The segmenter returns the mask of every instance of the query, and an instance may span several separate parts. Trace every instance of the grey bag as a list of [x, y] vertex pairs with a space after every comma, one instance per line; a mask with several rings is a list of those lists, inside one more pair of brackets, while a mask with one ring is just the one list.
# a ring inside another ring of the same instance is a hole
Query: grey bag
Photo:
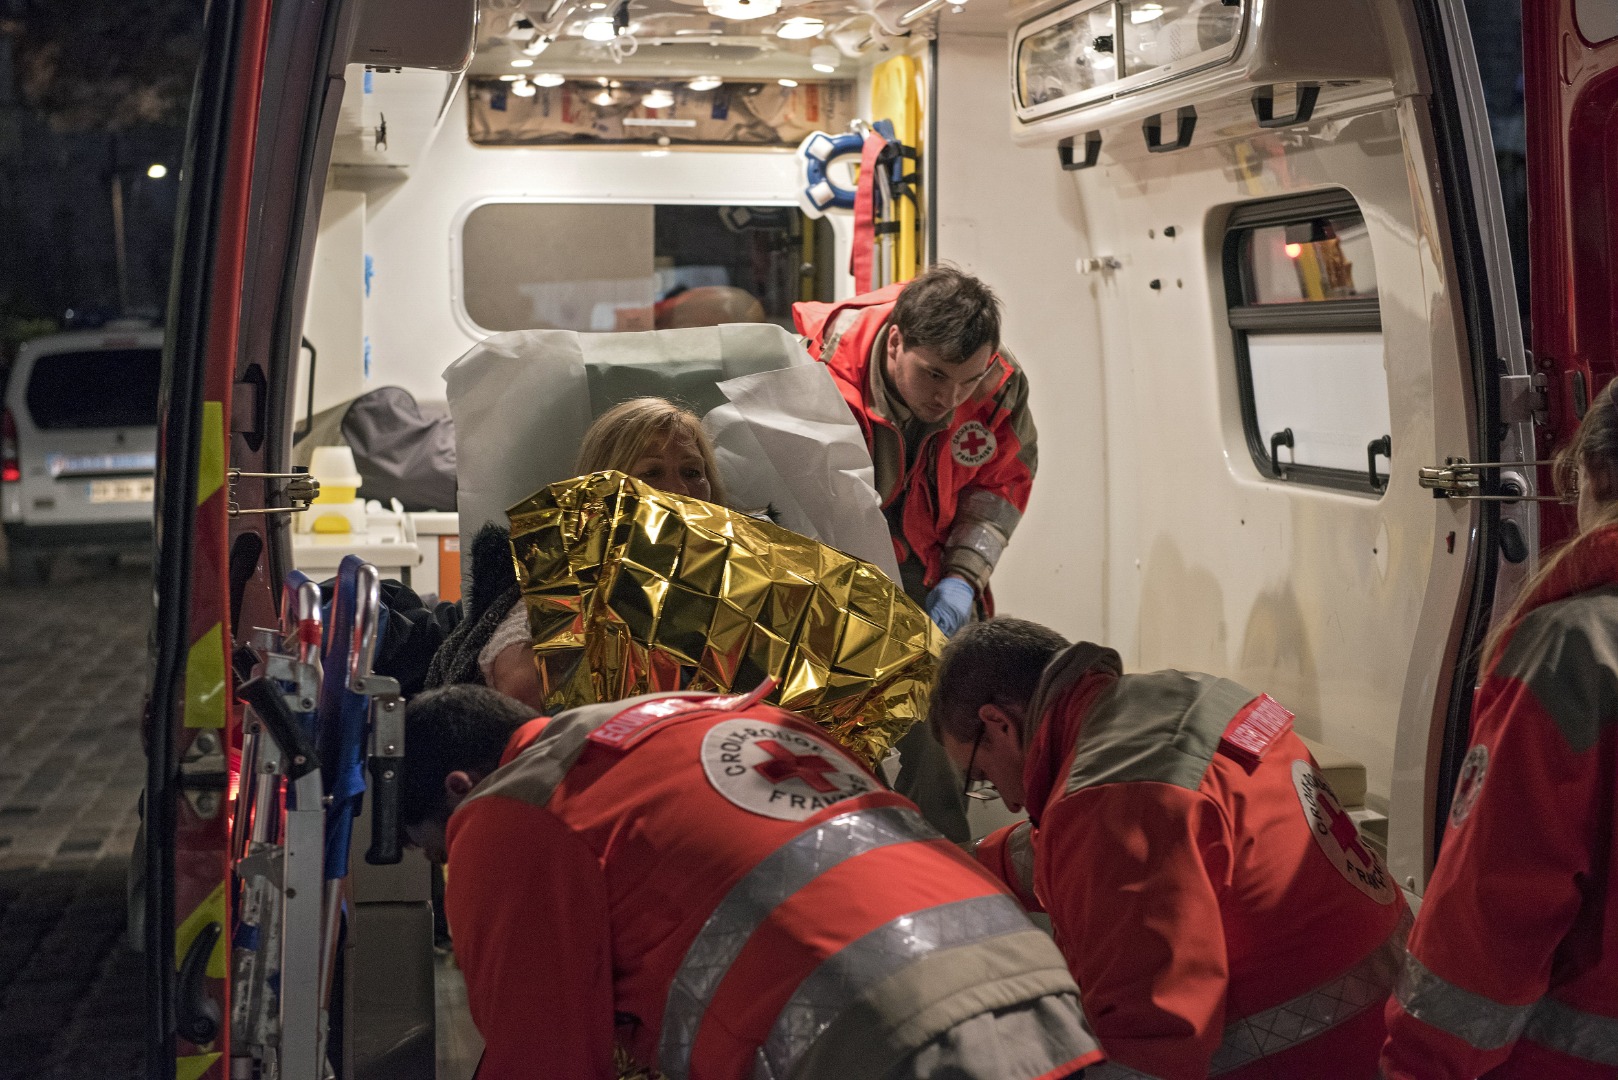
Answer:
[[407, 511], [452, 511], [456, 509], [456, 448], [453, 422], [446, 406], [421, 407], [409, 392], [399, 387], [383, 387], [360, 396], [349, 405], [341, 424], [342, 437], [352, 449], [363, 482], [359, 493], [363, 498], [380, 500], [384, 505], [396, 497]]

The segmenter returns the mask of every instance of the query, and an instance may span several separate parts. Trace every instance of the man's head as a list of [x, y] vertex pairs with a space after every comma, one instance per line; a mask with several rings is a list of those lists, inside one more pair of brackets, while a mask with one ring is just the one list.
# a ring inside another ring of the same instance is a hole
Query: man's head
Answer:
[[1070, 643], [1054, 630], [1029, 621], [1004, 617], [967, 625], [954, 636], [943, 651], [931, 695], [928, 722], [932, 732], [967, 781], [986, 780], [995, 786], [1008, 809], [1019, 810], [1025, 802], [1022, 773], [1031, 720], [1027, 711], [1047, 664]]
[[462, 684], [427, 691], [410, 700], [405, 712], [405, 760], [399, 792], [400, 825], [410, 844], [421, 848], [429, 859], [442, 864], [447, 858], [446, 830], [450, 815], [478, 782], [495, 770], [513, 732], [536, 715], [529, 707], [483, 686]]
[[941, 422], [974, 393], [990, 367], [1000, 343], [1000, 300], [978, 279], [950, 265], [932, 267], [904, 288], [894, 308], [885, 359], [887, 376], [912, 412], [925, 423]]

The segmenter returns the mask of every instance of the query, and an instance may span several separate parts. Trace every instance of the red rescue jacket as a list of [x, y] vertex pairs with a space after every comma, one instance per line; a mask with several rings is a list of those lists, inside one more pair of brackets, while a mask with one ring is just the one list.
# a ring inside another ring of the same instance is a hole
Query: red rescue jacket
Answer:
[[1618, 853], [1618, 527], [1604, 527], [1581, 537], [1528, 598], [1476, 694], [1471, 748], [1463, 762], [1441, 851], [1410, 938], [1408, 959], [1387, 1014], [1389, 1036], [1382, 1063], [1389, 1080], [1570, 1078], [1618, 1078], [1618, 905], [1610, 889]]
[[799, 303], [792, 306], [796, 327], [809, 341], [810, 352], [828, 366], [864, 434], [880, 478], [890, 474], [894, 478], [887, 490], [878, 490], [885, 509], [903, 498], [901, 535], [894, 536], [896, 555], [902, 564], [911, 552], [921, 561], [929, 588], [947, 573], [957, 573], [985, 593], [990, 574], [1026, 508], [1037, 463], [1036, 432], [1027, 408], [1027, 383], [1022, 371], [1007, 354], [996, 354], [978, 392], [961, 404], [942, 429], [923, 440], [913, 460], [905, 460], [904, 440], [897, 424], [874, 403], [870, 381], [882, 377], [872, 358], [904, 283], [836, 303]]
[[1061, 654], [1047, 670], [1028, 713], [1034, 723], [1023, 777], [1031, 820], [987, 837], [977, 848], [981, 862], [1047, 911], [1109, 1060], [1142, 1076], [1178, 1080], [1215, 1076], [1255, 1080], [1370, 1080], [1383, 1036], [1382, 1006], [1391, 987], [1409, 921], [1405, 901], [1376, 855], [1365, 847], [1280, 706], [1225, 679], [1174, 671], [1121, 676], [1116, 653], [1082, 643]]
[[[524, 725], [510, 741], [500, 768], [481, 782], [450, 818], [447, 912], [474, 1019], [486, 1042], [480, 1080], [564, 1077], [574, 1080], [611, 1080], [615, 1039], [638, 1062], [676, 1080], [751, 1080], [765, 1061], [775, 1075], [852, 1075], [838, 1063], [856, 1059], [879, 1075], [938, 1035], [973, 1017], [1059, 993], [1077, 994], [1058, 952], [993, 881], [815, 727], [771, 706], [730, 711], [726, 699], [687, 694], [654, 696], [578, 709]], [[1058, 1077], [1101, 1057], [1088, 1035], [1074, 1039]]]

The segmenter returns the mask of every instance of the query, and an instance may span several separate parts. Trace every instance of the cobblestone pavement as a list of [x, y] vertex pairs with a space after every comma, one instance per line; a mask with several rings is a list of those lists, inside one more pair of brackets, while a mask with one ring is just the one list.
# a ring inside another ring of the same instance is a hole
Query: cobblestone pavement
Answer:
[[143, 997], [141, 958], [129, 947], [125, 926], [125, 883], [145, 768], [138, 719], [147, 676], [147, 631], [151, 601], [149, 567], [95, 571], [64, 565], [52, 585], [20, 586], [0, 580], [0, 1080], [68, 1080], [141, 1076]]

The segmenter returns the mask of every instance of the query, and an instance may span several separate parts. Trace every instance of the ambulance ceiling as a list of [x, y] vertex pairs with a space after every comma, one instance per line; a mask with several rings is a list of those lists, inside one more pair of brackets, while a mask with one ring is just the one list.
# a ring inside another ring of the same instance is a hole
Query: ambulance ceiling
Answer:
[[[602, 76], [831, 79], [855, 77], [862, 56], [879, 60], [884, 46], [938, 17], [965, 17], [966, 0], [481, 0], [477, 52], [469, 73], [480, 76], [554, 74]], [[991, 3], [998, 8], [1004, 0], [972, 0], [972, 5]]]

